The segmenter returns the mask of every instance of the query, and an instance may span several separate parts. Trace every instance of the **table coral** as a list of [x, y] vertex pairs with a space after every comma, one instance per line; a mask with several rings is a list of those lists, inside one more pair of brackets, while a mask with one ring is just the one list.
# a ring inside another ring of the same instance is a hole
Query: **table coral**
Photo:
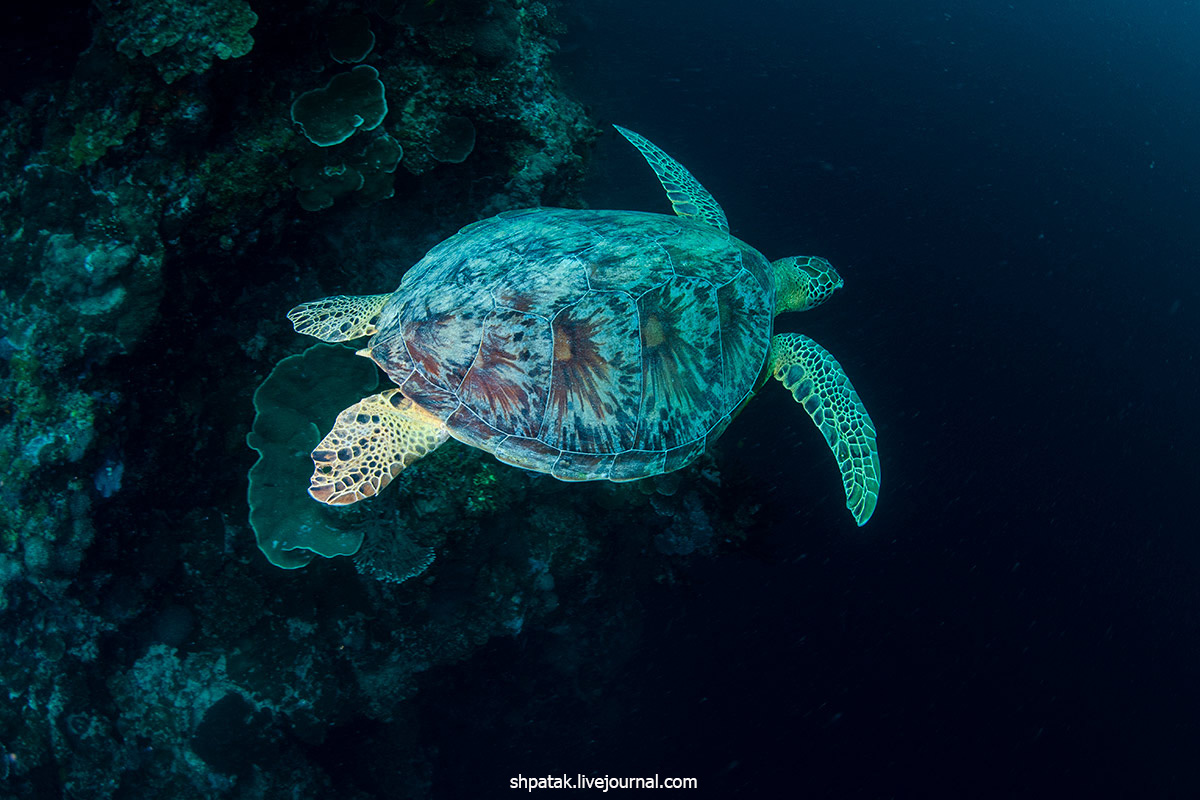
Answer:
[[342, 143], [359, 131], [372, 131], [382, 123], [388, 112], [384, 83], [379, 80], [379, 72], [373, 67], [364, 65], [334, 76], [325, 87], [310, 90], [298, 96], [291, 106], [291, 117], [310, 141], [322, 148]]

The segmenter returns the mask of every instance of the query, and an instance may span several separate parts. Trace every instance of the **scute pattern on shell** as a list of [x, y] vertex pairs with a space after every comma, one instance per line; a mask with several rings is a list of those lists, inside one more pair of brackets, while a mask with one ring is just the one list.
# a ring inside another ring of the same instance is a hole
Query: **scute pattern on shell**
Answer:
[[752, 390], [767, 357], [775, 301], [770, 264], [759, 252], [726, 233], [688, 219], [639, 212], [532, 209], [507, 213], [472, 224], [436, 247], [408, 272], [381, 315], [379, 332], [371, 339], [371, 353], [408, 398], [443, 418], [452, 437], [494, 453], [500, 460], [568, 480], [635, 479], [681, 467], [699, 455]]
[[458, 393], [463, 403], [496, 428], [523, 437], [535, 437], [539, 434], [550, 384], [553, 343], [551, 330], [542, 317], [499, 307], [485, 319], [481, 345], [473, 366], [463, 382]]
[[554, 346], [550, 399], [538, 438], [557, 449], [582, 453], [615, 453], [632, 448], [637, 428], [637, 400], [642, 392], [642, 366], [638, 344], [638, 313], [635, 301], [625, 292], [598, 292], [592, 291], [552, 319]]
[[729, 399], [722, 381], [723, 363], [718, 309], [713, 284], [701, 278], [679, 277], [645, 293], [638, 301], [645, 376], [636, 447], [645, 450], [671, 449], [704, 437], [711, 425], [726, 411]]

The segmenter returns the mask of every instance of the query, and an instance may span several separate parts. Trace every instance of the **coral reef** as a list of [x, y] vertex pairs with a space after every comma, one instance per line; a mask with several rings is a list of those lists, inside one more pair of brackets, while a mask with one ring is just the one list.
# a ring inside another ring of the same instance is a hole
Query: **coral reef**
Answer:
[[441, 120], [430, 146], [430, 154], [435, 160], [445, 163], [463, 163], [475, 147], [476, 131], [470, 120], [464, 117], [448, 116]]
[[308, 153], [291, 172], [291, 179], [298, 189], [297, 200], [306, 211], [320, 211], [330, 207], [338, 198], [353, 194], [362, 204], [368, 204], [394, 196], [394, 174], [403, 156], [403, 151], [398, 142], [385, 132], [377, 132], [373, 137], [365, 140], [360, 145], [340, 148], [335, 152], [324, 150]]
[[[581, 178], [583, 149], [597, 134], [579, 106], [559, 90], [547, 65], [556, 45], [547, 33], [556, 27], [544, 4], [460, 2], [440, 4], [403, 4], [390, 18], [396, 40], [382, 55], [375, 47], [375, 35], [362, 15], [338, 18], [328, 35], [332, 64], [322, 63], [322, 68], [336, 70], [339, 63], [354, 63], [359, 50], [372, 62], [336, 74], [322, 87], [308, 88], [293, 100], [292, 117], [309, 142], [292, 177], [300, 205], [311, 212], [325, 210], [346, 195], [366, 204], [392, 196], [393, 170], [361, 170], [360, 136], [371, 130], [397, 142], [404, 156], [400, 164], [405, 171], [420, 177], [440, 164], [472, 166], [459, 177], [477, 192], [476, 207], [487, 215], [510, 207], [536, 205], [548, 193], [560, 193]], [[474, 163], [471, 158], [480, 137], [488, 141], [488, 157]]]
[[[323, 344], [304, 354], [284, 315], [300, 299], [392, 287], [424, 251], [462, 225], [500, 210], [532, 205], [573, 205], [596, 128], [553, 76], [554, 6], [522, 0], [308, 4], [235, 0], [99, 0], [91, 44], [69, 70], [6, 104], [0, 120], [0, 455], [8, 466], [0, 476], [0, 677], [9, 701], [0, 707], [0, 795], [6, 797], [346, 798], [429, 796], [432, 758], [420, 696], [433, 674], [496, 641], [547, 635], [562, 670], [600, 681], [639, 613], [635, 586], [670, 581], [686, 560], [734, 541], [749, 524], [695, 467], [675, 494], [637, 486], [571, 486], [506, 467], [477, 450], [447, 444], [399, 477], [380, 501], [336, 518], [336, 544], [318, 543], [321, 508], [306, 497], [309, 439], [377, 378], [372, 364]], [[296, 100], [317, 88], [337, 88], [339, 75], [387, 87], [343, 142], [327, 146], [302, 102], [303, 133], [292, 121]], [[321, 359], [336, 350], [337, 379]]]
[[132, 59], [139, 55], [149, 58], [166, 82], [172, 83], [187, 75], [207, 71], [216, 59], [225, 60], [244, 56], [252, 49], [254, 41], [249, 32], [259, 20], [245, 0], [197, 0], [187, 3], [177, 3], [172, 0], [97, 0], [97, 5], [119, 52]]
[[372, 131], [382, 123], [388, 112], [384, 86], [379, 79], [379, 73], [374, 67], [363, 65], [332, 77], [327, 86], [303, 93], [292, 104], [291, 113], [292, 119], [312, 143], [320, 147], [328, 147], [342, 143], [359, 131]]

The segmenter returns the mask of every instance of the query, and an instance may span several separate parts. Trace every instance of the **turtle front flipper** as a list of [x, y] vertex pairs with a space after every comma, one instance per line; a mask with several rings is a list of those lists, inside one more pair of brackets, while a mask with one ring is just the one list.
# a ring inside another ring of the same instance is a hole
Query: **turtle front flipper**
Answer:
[[445, 426], [440, 420], [417, 406], [396, 388], [365, 398], [339, 414], [331, 431], [311, 453], [315, 468], [308, 492], [318, 501], [332, 505], [346, 505], [377, 494], [402, 470], [440, 445], [448, 436]]
[[848, 508], [860, 527], [867, 522], [876, 507], [880, 486], [880, 463], [876, 442], [875, 426], [841, 366], [830, 353], [807, 336], [790, 334], [776, 334], [771, 340], [770, 371], [792, 394], [814, 421], [836, 458], [841, 472]]
[[363, 296], [334, 296], [304, 303], [292, 309], [287, 315], [296, 332], [314, 337], [327, 342], [340, 342], [371, 335], [376, 332], [380, 314], [390, 294]]
[[637, 148], [655, 172], [678, 216], [697, 220], [728, 233], [729, 227], [725, 213], [713, 197], [688, 170], [643, 136], [618, 125], [614, 125], [617, 131]]

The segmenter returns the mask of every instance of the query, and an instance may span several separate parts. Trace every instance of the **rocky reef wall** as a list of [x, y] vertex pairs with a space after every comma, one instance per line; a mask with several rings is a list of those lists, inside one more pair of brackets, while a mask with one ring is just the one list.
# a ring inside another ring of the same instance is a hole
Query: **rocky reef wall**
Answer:
[[[576, 487], [504, 467], [478, 451], [447, 446], [407, 473], [374, 518], [347, 522], [373, 530], [359, 554], [288, 572], [262, 558], [249, 527], [245, 486], [256, 454], [244, 444], [255, 414], [252, 395], [280, 360], [305, 348], [283, 316], [295, 303], [328, 294], [390, 291], [425, 250], [467, 222], [507, 209], [536, 205], [575, 206], [596, 126], [555, 77], [552, 58], [563, 29], [552, 0], [389, 0], [295, 4], [262, 0], [95, 0], [70, 58], [32, 30], [22, 54], [39, 80], [10, 83], [0, 119], [0, 541], [0, 680], [9, 694], [0, 711], [0, 797], [313, 797], [428, 796], [432, 774], [417, 695], [430, 669], [467, 659], [496, 637], [537, 636], [547, 643], [547, 667], [573, 676], [616, 665], [637, 618], [636, 581], [672, 581], [671, 560], [739, 539], [751, 512], [723, 509], [713, 464], [695, 468], [686, 490], [673, 482]], [[348, 762], [345, 743], [364, 725], [373, 732]]]

